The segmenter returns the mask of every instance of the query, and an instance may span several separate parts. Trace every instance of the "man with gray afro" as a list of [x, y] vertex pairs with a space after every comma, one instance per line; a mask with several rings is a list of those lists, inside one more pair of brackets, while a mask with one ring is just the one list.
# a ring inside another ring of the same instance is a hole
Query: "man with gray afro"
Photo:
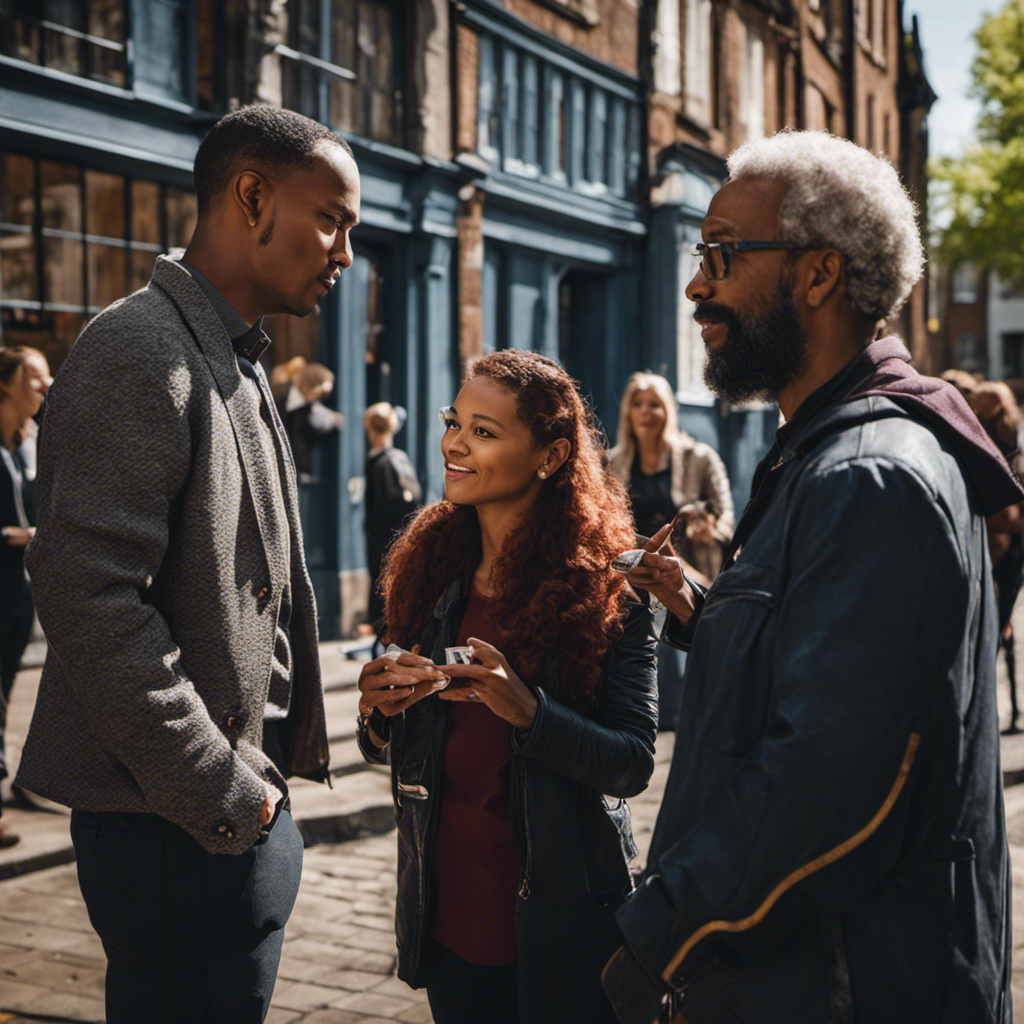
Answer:
[[729, 160], [730, 179], [710, 202], [688, 292], [707, 350], [705, 380], [722, 398], [776, 400], [785, 420], [753, 480], [752, 495], [715, 583], [706, 591], [660, 550], [670, 525], [650, 540], [642, 564], [626, 577], [669, 607], [664, 639], [689, 652], [674, 757], [642, 884], [616, 915], [624, 943], [605, 968], [602, 981], [622, 1024], [820, 1024], [824, 1022], [1009, 1024], [1010, 893], [994, 678], [997, 613], [984, 518], [1022, 499], [1021, 485], [953, 386], [915, 372], [903, 342], [880, 329], [905, 301], [921, 273], [922, 253], [913, 204], [887, 161], [826, 133], [788, 131], [742, 146]]

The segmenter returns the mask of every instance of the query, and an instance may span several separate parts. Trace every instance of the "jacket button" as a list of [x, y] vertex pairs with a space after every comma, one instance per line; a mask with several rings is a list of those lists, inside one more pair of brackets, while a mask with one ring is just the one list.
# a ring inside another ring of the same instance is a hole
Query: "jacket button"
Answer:
[[258, 597], [261, 599], [265, 598], [268, 594], [270, 590], [266, 587], [264, 587], [259, 590]]
[[236, 837], [235, 833], [229, 831], [229, 832], [226, 833], [226, 837], [230, 840], [234, 840]]
[[229, 730], [235, 728], [238, 724], [238, 719], [234, 716], [230, 716], [226, 721], [226, 726]]
[[222, 834], [226, 833], [227, 831], [227, 826], [222, 824], [218, 827], [217, 831]]

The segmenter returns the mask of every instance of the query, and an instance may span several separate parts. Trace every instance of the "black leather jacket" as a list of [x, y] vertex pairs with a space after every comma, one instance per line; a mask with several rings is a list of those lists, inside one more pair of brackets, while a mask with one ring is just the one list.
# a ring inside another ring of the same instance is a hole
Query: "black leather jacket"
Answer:
[[965, 1024], [1002, 1024], [1009, 1020], [1010, 895], [995, 696], [996, 611], [981, 500], [947, 441], [890, 398], [870, 397], [827, 408], [796, 432], [773, 457], [774, 487], [736, 561], [717, 578], [687, 631], [692, 637], [674, 758], [642, 885], [617, 915], [629, 946], [607, 968], [604, 980], [621, 1021], [650, 1024], [668, 988], [683, 993], [679, 1013], [692, 1024]]
[[[526, 680], [538, 701], [537, 715], [528, 731], [512, 731], [513, 756], [509, 820], [520, 855], [521, 881], [515, 915], [520, 961], [520, 1019], [531, 1024], [615, 1021], [599, 983], [600, 969], [622, 939], [614, 925], [613, 912], [633, 888], [623, 850], [633, 844], [624, 799], [643, 792], [652, 773], [657, 714], [655, 657], [648, 607], [631, 602], [624, 614], [624, 633], [610, 654], [594, 718], [586, 717], [558, 701], [560, 657], [548, 656], [538, 679]], [[421, 956], [435, 901], [431, 862], [439, 803], [442, 763], [451, 714], [448, 703], [428, 696], [393, 719], [390, 745], [380, 752], [366, 739], [361, 747], [367, 760], [391, 764], [399, 849], [396, 925], [399, 977], [414, 987], [422, 986]], [[466, 606], [460, 580], [449, 586], [422, 638], [421, 653], [443, 664], [445, 647], [453, 644]]]

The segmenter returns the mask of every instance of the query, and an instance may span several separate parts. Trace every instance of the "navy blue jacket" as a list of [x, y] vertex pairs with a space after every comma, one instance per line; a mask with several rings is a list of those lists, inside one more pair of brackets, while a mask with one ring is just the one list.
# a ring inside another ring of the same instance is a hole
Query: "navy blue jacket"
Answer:
[[996, 609], [982, 509], [996, 499], [980, 493], [963, 444], [936, 427], [914, 403], [877, 394], [842, 402], [834, 384], [824, 403], [789, 432], [757, 475], [761, 490], [737, 531], [743, 547], [715, 582], [679, 642], [690, 647], [674, 759], [651, 847], [646, 880], [616, 916], [628, 945], [605, 969], [605, 986], [622, 1022], [653, 1022], [665, 992], [681, 995], [679, 1011], [690, 1024], [915, 1024], [1009, 1022], [1010, 896], [995, 693]]

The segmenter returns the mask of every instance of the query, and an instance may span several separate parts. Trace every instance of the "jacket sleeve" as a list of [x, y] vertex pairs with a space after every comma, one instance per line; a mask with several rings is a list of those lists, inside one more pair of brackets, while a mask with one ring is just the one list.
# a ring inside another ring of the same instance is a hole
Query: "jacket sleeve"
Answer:
[[[968, 513], [961, 509], [959, 535], [947, 501], [912, 469], [879, 459], [846, 463], [801, 480], [793, 492], [786, 532], [779, 537], [785, 581], [776, 600], [770, 656], [771, 689], [764, 725], [750, 741], [716, 734], [703, 763], [720, 763], [721, 788], [698, 819], [669, 827], [678, 840], [658, 856], [643, 884], [616, 916], [628, 943], [628, 959], [641, 966], [637, 992], [653, 980], [678, 987], [720, 942], [748, 952], [777, 941], [785, 928], [807, 913], [842, 912], [875, 888], [901, 857], [908, 806], [919, 780], [918, 764], [929, 757], [930, 727], [942, 698], [950, 699], [949, 682], [970, 616], [976, 614], [984, 583], [970, 576], [965, 546], [981, 537], [964, 536]], [[723, 671], [722, 685], [728, 685], [729, 651], [707, 651]], [[674, 812], [667, 802], [660, 811], [659, 828]]]
[[172, 626], [146, 598], [166, 552], [178, 497], [189, 477], [195, 438], [188, 418], [191, 387], [211, 386], [208, 381], [192, 383], [188, 366], [150, 344], [136, 345], [121, 332], [106, 332], [99, 326], [79, 341], [49, 394], [41, 435], [38, 532], [26, 555], [39, 618], [77, 709], [100, 742], [129, 773], [143, 795], [147, 809], [179, 825], [210, 852], [241, 853], [259, 837], [258, 815], [267, 793], [265, 784], [231, 747], [184, 670]]
[[556, 700], [539, 687], [532, 690], [538, 701], [537, 715], [527, 731], [513, 731], [513, 747], [521, 755], [603, 794], [615, 797], [634, 797], [645, 789], [653, 771], [654, 746], [657, 730], [657, 693], [655, 643], [650, 634], [650, 611], [646, 605], [631, 602], [625, 615], [623, 636], [614, 645], [596, 720], [586, 717]]

